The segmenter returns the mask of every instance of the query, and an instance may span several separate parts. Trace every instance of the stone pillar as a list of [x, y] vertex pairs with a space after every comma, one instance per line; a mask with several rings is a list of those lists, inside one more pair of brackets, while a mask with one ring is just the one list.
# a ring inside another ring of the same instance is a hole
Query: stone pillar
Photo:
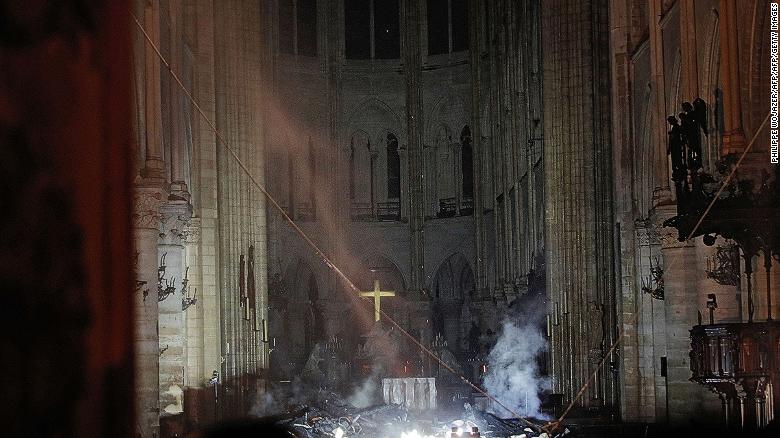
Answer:
[[[192, 218], [185, 226], [183, 232], [183, 242], [185, 246], [185, 266], [190, 267], [188, 288], [189, 296], [197, 298], [197, 302], [184, 311], [184, 359], [185, 373], [184, 382], [187, 387], [198, 387], [202, 385], [206, 374], [204, 360], [204, 331], [203, 268], [200, 251], [201, 229], [201, 218]], [[212, 366], [207, 372], [213, 371]]]
[[424, 250], [424, 218], [425, 212], [423, 154], [423, 116], [421, 86], [421, 36], [420, 23], [421, 7], [418, 1], [404, 0], [400, 3], [402, 7], [402, 28], [404, 32], [402, 39], [403, 49], [403, 61], [406, 84], [406, 118], [409, 159], [410, 253], [411, 267], [410, 290], [420, 292], [425, 285]]
[[649, 1], [649, 35], [651, 66], [652, 112], [651, 122], [652, 126], [652, 153], [650, 157], [654, 170], [652, 174], [654, 189], [660, 188], [658, 203], [665, 204], [671, 201], [672, 193], [669, 187], [670, 176], [669, 171], [670, 165], [666, 154], [667, 142], [666, 118], [667, 118], [665, 85], [663, 41], [660, 19], [663, 12], [663, 1]]
[[486, 292], [488, 286], [487, 282], [484, 231], [482, 191], [482, 124], [481, 110], [482, 98], [481, 71], [480, 58], [481, 54], [482, 14], [481, 8], [482, 2], [478, 0], [469, 0], [469, 45], [471, 84], [471, 122], [472, 144], [473, 188], [473, 210], [475, 237], [475, 264], [476, 286], [480, 294]]
[[[169, 101], [171, 130], [170, 135], [171, 183], [170, 192], [181, 199], [190, 199], [184, 176], [183, 169], [186, 163], [188, 153], [185, 133], [184, 120], [183, 92], [176, 82], [171, 78], [169, 89]], [[174, 72], [181, 78], [183, 74], [182, 50], [181, 49], [183, 36], [181, 19], [182, 9], [181, 0], [169, 0], [169, 18], [170, 40], [169, 62]]]
[[742, 152], [746, 145], [742, 122], [741, 109], [742, 109], [740, 76], [739, 71], [740, 66], [737, 27], [738, 5], [736, 0], [720, 0], [719, 10], [720, 62], [720, 81], [722, 85], [723, 97], [723, 138], [721, 155], [725, 155]]
[[[144, 41], [145, 77], [144, 85], [145, 97], [144, 114], [146, 133], [146, 147], [145, 164], [141, 176], [150, 180], [158, 180], [162, 181], [166, 178], [163, 157], [161, 101], [161, 85], [160, 81], [161, 65], [158, 55], [148, 41]], [[143, 21], [144, 29], [153, 43], [159, 48], [160, 44], [160, 9], [159, 0], [150, 0], [145, 3]]]
[[680, 49], [682, 61], [682, 93], [681, 100], [691, 102], [699, 96], [698, 71], [698, 61], [696, 37], [696, 20], [694, 0], [682, 0], [679, 2], [680, 12], [679, 18], [680, 34]]
[[[260, 345], [260, 322], [265, 318], [266, 294], [266, 198], [254, 185], [264, 186], [264, 140], [263, 120], [264, 89], [262, 64], [264, 39], [261, 9], [257, 2], [249, 0], [224, 1], [214, 8], [215, 32], [215, 99], [216, 125], [221, 137], [235, 153], [242, 164], [221, 144], [216, 145], [218, 214], [217, 221], [217, 266], [218, 276], [217, 293], [220, 311], [218, 325], [220, 331], [223, 381], [226, 392], [221, 409], [224, 416], [245, 415], [248, 410], [258, 371], [265, 366], [263, 350]], [[248, 301], [240, 299], [240, 283], [251, 284], [248, 265], [242, 274], [240, 267], [241, 254], [248, 260], [251, 246], [254, 246], [255, 261], [254, 265], [255, 313], [247, 312]]]
[[[194, 201], [198, 208], [197, 213], [199, 225], [198, 254], [198, 263], [200, 278], [200, 286], [198, 290], [198, 304], [194, 307], [196, 318], [201, 319], [202, 352], [198, 359], [200, 374], [194, 375], [187, 385], [199, 386], [208, 381], [214, 370], [221, 371], [221, 335], [219, 322], [221, 313], [219, 297], [220, 293], [217, 247], [220, 240], [218, 210], [220, 206], [218, 200], [217, 150], [223, 147], [217, 143], [215, 135], [208, 123], [198, 123], [193, 132], [197, 149], [197, 161], [192, 162], [197, 165], [198, 172], [193, 175], [197, 190]], [[215, 38], [214, 17], [214, 1], [198, 0], [195, 6], [198, 26], [197, 30], [195, 79], [196, 93], [200, 106], [210, 120], [216, 120], [216, 99], [214, 51]], [[213, 397], [208, 404], [213, 405]]]
[[159, 345], [159, 375], [161, 416], [178, 414], [183, 411], [184, 373], [185, 369], [184, 350], [184, 313], [182, 307], [182, 289], [192, 272], [187, 269], [184, 241], [184, 231], [191, 216], [191, 206], [186, 202], [171, 201], [161, 206], [160, 240], [158, 246], [158, 259], [164, 258], [165, 269], [164, 277], [176, 289], [174, 293], [158, 303]]
[[[614, 297], [611, 162], [608, 67], [607, 49], [608, 45], [607, 9], [605, 1], [556, 0], [545, 3], [542, 13], [542, 41], [544, 57], [544, 130], [546, 286], [554, 322], [552, 333], [550, 357], [564, 359], [552, 365], [553, 391], [564, 394], [566, 400], [572, 400], [597, 366], [613, 339], [613, 301]], [[606, 391], [612, 391], [607, 371], [599, 374], [578, 403], [584, 407], [598, 407], [604, 404]]]
[[133, 209], [134, 233], [138, 281], [143, 282], [135, 297], [135, 373], [136, 413], [139, 435], [144, 438], [159, 436], [159, 373], [158, 310], [157, 289], [158, 253], [157, 249], [159, 234], [160, 214], [159, 210], [164, 198], [164, 192], [159, 188], [152, 186], [136, 187]]
[[[695, 244], [691, 241], [679, 242], [677, 230], [661, 226], [664, 220], [674, 216], [676, 208], [670, 205], [657, 209], [655, 217], [661, 240], [661, 250], [664, 267], [663, 277], [665, 290], [664, 299], [666, 338], [667, 371], [666, 384], [667, 416], [670, 425], [685, 426], [689, 425], [689, 419], [695, 417], [704, 417], [703, 413], [713, 405], [717, 405], [712, 419], [717, 422], [720, 418], [719, 411], [720, 403], [715, 395], [708, 392], [705, 387], [689, 381], [691, 374], [689, 354], [691, 350], [690, 329], [698, 323], [699, 302], [697, 292], [698, 278], [702, 273], [690, 264], [697, 258]], [[707, 397], [711, 398], [712, 404], [705, 403]]]

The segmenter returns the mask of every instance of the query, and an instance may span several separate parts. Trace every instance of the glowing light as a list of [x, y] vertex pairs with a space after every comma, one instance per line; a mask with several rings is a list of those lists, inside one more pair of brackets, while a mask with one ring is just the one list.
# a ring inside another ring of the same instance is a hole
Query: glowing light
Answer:
[[436, 438], [435, 436], [429, 435], [424, 435], [420, 434], [416, 429], [409, 432], [402, 432], [401, 434], [401, 438]]
[[332, 433], [335, 438], [343, 438], [345, 434], [344, 430], [340, 427], [335, 428]]

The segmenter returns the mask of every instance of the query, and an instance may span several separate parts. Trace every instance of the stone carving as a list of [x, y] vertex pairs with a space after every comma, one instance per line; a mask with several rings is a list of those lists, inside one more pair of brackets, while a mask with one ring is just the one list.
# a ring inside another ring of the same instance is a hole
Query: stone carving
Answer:
[[136, 189], [133, 195], [133, 200], [132, 219], [134, 227], [139, 228], [158, 228], [160, 221], [160, 207], [163, 201], [163, 197], [162, 192], [158, 190], [140, 189]]
[[183, 242], [187, 244], [192, 244], [200, 242], [201, 230], [201, 218], [192, 218], [182, 227], [181, 234]]

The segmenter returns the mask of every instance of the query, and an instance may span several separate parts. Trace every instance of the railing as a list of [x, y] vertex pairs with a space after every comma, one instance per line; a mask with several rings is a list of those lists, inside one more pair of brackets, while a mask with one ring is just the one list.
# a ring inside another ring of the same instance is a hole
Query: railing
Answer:
[[460, 214], [461, 216], [465, 216], [472, 215], [473, 213], [474, 204], [473, 202], [473, 198], [469, 197], [468, 197], [461, 199], [461, 203]]
[[437, 213], [437, 217], [442, 218], [454, 217], [457, 212], [457, 205], [456, 198], [452, 197], [450, 198], [444, 198], [439, 200], [439, 210]]
[[350, 213], [352, 221], [370, 221], [374, 220], [374, 214], [373, 209], [371, 203], [362, 203], [352, 202], [351, 207]]
[[377, 219], [381, 221], [400, 221], [401, 216], [400, 211], [400, 201], [396, 200], [397, 201], [393, 201], [383, 202], [377, 203]]

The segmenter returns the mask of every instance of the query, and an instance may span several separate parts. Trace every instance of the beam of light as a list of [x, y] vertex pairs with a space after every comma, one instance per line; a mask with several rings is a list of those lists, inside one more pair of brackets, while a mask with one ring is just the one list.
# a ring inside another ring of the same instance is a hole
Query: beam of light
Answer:
[[[133, 12], [129, 12], [137, 26], [173, 79], [214, 134], [216, 138], [253, 184], [290, 225], [293, 229], [313, 250], [332, 271], [338, 275], [355, 294], [347, 294], [353, 301], [357, 300], [367, 307], [368, 301], [360, 299], [359, 294], [360, 290], [349, 278], [301, 228], [267, 190], [264, 186], [259, 183], [253, 174], [240, 158], [237, 152], [226, 141], [214, 123], [206, 114], [180, 79]], [[401, 326], [382, 309], [379, 313], [394, 327], [407, 338], [423, 352], [464, 383], [508, 412], [515, 418], [534, 429], [541, 431], [541, 426], [531, 422], [473, 383], [446, 363]]]

